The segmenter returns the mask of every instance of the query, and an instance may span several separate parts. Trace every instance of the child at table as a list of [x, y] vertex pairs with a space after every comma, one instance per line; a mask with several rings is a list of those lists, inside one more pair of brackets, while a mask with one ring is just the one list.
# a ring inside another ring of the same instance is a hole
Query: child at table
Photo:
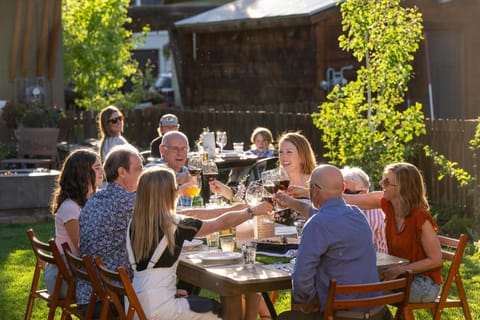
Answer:
[[[172, 170], [160, 167], [146, 169], [139, 177], [135, 206], [127, 238], [127, 248], [130, 262], [134, 271], [133, 285], [146, 314], [148, 319], [184, 319], [188, 320], [203, 319], [217, 319], [221, 316], [219, 303], [211, 299], [196, 297], [188, 297], [186, 291], [176, 289], [176, 271], [180, 254], [184, 240], [191, 240], [195, 237], [199, 237], [237, 225], [256, 215], [263, 214], [272, 210], [271, 204], [265, 202], [253, 207], [237, 211], [228, 212], [214, 219], [205, 220], [176, 216], [175, 211], [175, 206], [178, 193], [174, 174]], [[162, 193], [162, 197], [157, 196]]]
[[[250, 138], [251, 144], [250, 150], [246, 151], [244, 155], [254, 155], [260, 158], [274, 157], [273, 136], [271, 132], [268, 128], [261, 127], [257, 127], [252, 133]], [[242, 168], [234, 168], [230, 171], [228, 180], [227, 184], [230, 186], [237, 185], [242, 178], [249, 174], [249, 168]], [[263, 170], [265, 170], [265, 167], [260, 167], [253, 170], [257, 170], [257, 177], [260, 177]], [[247, 185], [254, 180], [253, 174], [248, 177]]]

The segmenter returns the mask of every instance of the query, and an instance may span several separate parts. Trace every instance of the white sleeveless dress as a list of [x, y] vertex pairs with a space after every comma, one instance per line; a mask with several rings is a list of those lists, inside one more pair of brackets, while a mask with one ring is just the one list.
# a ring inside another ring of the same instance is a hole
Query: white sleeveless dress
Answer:
[[[149, 262], [147, 268], [141, 271], [137, 271], [136, 265], [130, 241], [130, 225], [127, 231], [127, 249], [131, 265], [134, 272], [134, 276], [132, 284], [142, 306], [148, 319], [155, 320], [165, 319], [178, 320], [202, 320], [221, 319], [212, 312], [200, 313], [191, 311], [189, 304], [186, 298], [175, 298], [177, 281], [176, 274], [178, 260], [170, 267], [154, 267], [167, 247], [167, 238], [163, 237], [156, 249]], [[125, 308], [128, 308], [128, 301], [125, 301]]]

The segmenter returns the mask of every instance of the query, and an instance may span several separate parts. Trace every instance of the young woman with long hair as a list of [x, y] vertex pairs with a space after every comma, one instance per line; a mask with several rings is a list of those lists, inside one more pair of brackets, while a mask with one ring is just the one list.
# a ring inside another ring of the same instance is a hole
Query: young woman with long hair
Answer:
[[144, 171], [139, 178], [134, 210], [127, 240], [127, 248], [131, 265], [134, 272], [133, 285], [143, 307], [149, 319], [218, 319], [220, 315], [219, 303], [210, 299], [197, 297], [188, 297], [184, 290], [176, 290], [176, 270], [184, 240], [191, 240], [195, 237], [199, 237], [237, 225], [256, 215], [265, 214], [273, 209], [270, 203], [265, 202], [253, 207], [237, 211], [228, 212], [214, 219], [204, 220], [179, 216], [175, 214], [178, 192], [174, 172], [170, 169], [159, 167], [153, 167]]

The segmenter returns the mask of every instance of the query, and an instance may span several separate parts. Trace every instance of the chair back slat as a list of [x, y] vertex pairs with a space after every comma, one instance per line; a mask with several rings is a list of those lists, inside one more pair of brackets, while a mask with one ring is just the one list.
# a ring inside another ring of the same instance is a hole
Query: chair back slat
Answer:
[[[332, 318], [336, 310], [343, 310], [369, 308], [390, 304], [398, 306], [397, 313], [403, 314], [404, 305], [408, 302], [410, 291], [410, 285], [413, 277], [412, 272], [408, 271], [405, 276], [402, 278], [374, 283], [345, 285], [338, 285], [336, 279], [331, 279], [327, 300], [326, 309], [324, 315], [325, 319]], [[379, 294], [378, 296], [354, 298], [343, 297], [343, 296], [355, 294], [355, 295], [374, 294]], [[337, 295], [342, 297], [337, 299]]]
[[[67, 261], [74, 278], [79, 279], [89, 282], [93, 290], [90, 297], [88, 307], [85, 313], [85, 318], [88, 319], [92, 318], [96, 303], [99, 299], [103, 303], [106, 299], [106, 293], [101, 284], [101, 281], [95, 269], [92, 259], [87, 255], [85, 255], [81, 258], [72, 253], [69, 243], [63, 243], [62, 246], [64, 250]], [[70, 299], [70, 303], [73, 303], [75, 299], [75, 279], [74, 279], [69, 289]], [[108, 316], [110, 310], [109, 308], [105, 308], [100, 317], [102, 319]], [[78, 316], [76, 312], [77, 310], [72, 308], [69, 312]]]
[[[141, 320], [147, 320], [147, 318], [135, 292], [126, 271], [124, 267], [119, 267], [117, 271], [110, 270], [105, 267], [100, 257], [95, 257], [95, 263], [98, 269], [100, 277], [104, 286], [108, 299], [113, 302], [119, 314], [120, 319], [133, 320], [136, 316]], [[128, 310], [126, 313], [120, 301], [119, 295], [123, 295], [128, 301]]]
[[[442, 248], [442, 255], [443, 261], [450, 261], [450, 266], [446, 278], [444, 279], [441, 291], [438, 297], [434, 302], [420, 303], [411, 303], [406, 306], [406, 313], [408, 317], [413, 318], [413, 310], [418, 309], [431, 309], [434, 320], [440, 320], [444, 309], [447, 308], [462, 308], [466, 320], [472, 320], [465, 291], [462, 281], [461, 276], [459, 271], [468, 239], [467, 235], [461, 234], [458, 239], [438, 235], [437, 237]], [[449, 299], [449, 296], [453, 283], [455, 283], [459, 299]]]

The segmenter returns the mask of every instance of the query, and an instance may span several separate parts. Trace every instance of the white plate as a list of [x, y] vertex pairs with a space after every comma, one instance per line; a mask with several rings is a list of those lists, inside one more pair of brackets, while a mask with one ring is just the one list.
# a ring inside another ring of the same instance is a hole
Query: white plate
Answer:
[[203, 241], [199, 239], [193, 239], [192, 241], [184, 240], [183, 247], [185, 248], [196, 247], [203, 244]]
[[239, 259], [243, 258], [242, 257], [241, 253], [235, 252], [206, 252], [202, 253], [199, 253], [195, 255], [202, 260], [204, 262], [211, 262], [230, 261]]

